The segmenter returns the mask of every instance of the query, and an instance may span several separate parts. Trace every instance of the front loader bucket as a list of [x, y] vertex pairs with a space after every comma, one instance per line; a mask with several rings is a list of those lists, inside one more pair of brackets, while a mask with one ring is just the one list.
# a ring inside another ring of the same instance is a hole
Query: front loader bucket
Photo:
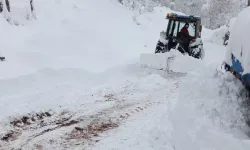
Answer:
[[197, 69], [198, 67], [202, 65], [202, 61], [194, 58], [188, 55], [184, 55], [178, 51], [174, 50], [171, 51], [166, 53], [159, 53], [155, 54], [149, 53], [145, 53], [140, 55], [140, 67], [144, 68], [147, 73], [154, 74], [159, 74], [164, 77], [166, 77], [174, 75], [186, 75], [189, 71]]
[[145, 69], [146, 72], [150, 74], [158, 74], [165, 78], [171, 75], [176, 74], [176, 75], [179, 74], [184, 75], [179, 72], [173, 72], [171, 69], [171, 64], [174, 60], [176, 56], [171, 53], [156, 53], [158, 54], [145, 53], [140, 55], [140, 66]]
[[158, 54], [144, 53], [146, 54], [141, 54], [140, 57], [140, 63], [141, 67], [152, 69], [164, 71], [169, 72], [169, 64], [174, 58], [174, 56], [166, 55], [166, 53], [156, 53]]

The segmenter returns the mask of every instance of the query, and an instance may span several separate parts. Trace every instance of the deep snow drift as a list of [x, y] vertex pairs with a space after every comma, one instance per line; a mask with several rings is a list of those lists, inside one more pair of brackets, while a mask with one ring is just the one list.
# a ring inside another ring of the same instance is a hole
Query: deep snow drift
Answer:
[[[29, 149], [81, 149], [85, 148], [94, 149], [167, 149], [174, 150], [185, 149], [189, 150], [212, 149], [249, 149], [250, 144], [243, 140], [248, 139], [245, 134], [248, 131], [243, 120], [243, 114], [239, 109], [239, 105], [243, 99], [236, 96], [240, 94], [241, 85], [229, 75], [223, 74], [216, 70], [224, 59], [225, 47], [209, 42], [213, 31], [204, 29], [202, 34], [206, 53], [204, 60], [194, 60], [190, 63], [191, 58], [185, 57], [185, 63], [183, 55], [176, 58], [182, 65], [175, 64], [174, 69], [184, 70], [188, 68], [188, 76], [172, 76], [166, 79], [156, 74], [150, 74], [138, 65], [140, 53], [153, 53], [161, 31], [166, 29], [167, 23], [165, 16], [170, 10], [166, 8], [157, 8], [151, 13], [140, 14], [126, 9], [115, 1], [79, 0], [68, 1], [60, 0], [53, 1], [45, 0], [39, 0], [35, 1], [37, 20], [28, 21], [16, 18], [19, 22], [20, 26], [11, 26], [0, 16], [0, 31], [5, 36], [0, 39], [1, 52], [6, 58], [6, 62], [1, 62], [0, 66], [3, 71], [0, 76], [0, 123], [0, 150], [16, 148]], [[230, 85], [236, 85], [235, 89]]]
[[218, 65], [213, 64], [209, 64], [205, 68], [194, 71], [186, 76], [181, 82], [179, 98], [169, 118], [172, 123], [173, 128], [172, 139], [176, 149], [217, 149], [215, 150], [225, 149], [229, 150], [240, 149], [244, 150], [249, 149], [249, 128], [246, 123], [243, 104], [245, 100], [244, 94], [242, 92], [243, 87], [239, 81], [234, 78], [230, 73], [224, 74], [219, 70], [217, 70]]

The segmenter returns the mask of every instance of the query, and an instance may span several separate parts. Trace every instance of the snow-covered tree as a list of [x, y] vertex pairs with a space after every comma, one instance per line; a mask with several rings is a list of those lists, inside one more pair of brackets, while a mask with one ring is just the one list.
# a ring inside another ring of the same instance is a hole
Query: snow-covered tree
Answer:
[[245, 7], [246, 7], [247, 2], [243, 0], [176, 0], [176, 10], [183, 12], [187, 14], [191, 14], [198, 15], [202, 17], [202, 22], [205, 27], [213, 29], [226, 24], [230, 21], [230, 19], [234, 17]]
[[126, 6], [131, 9], [136, 11], [143, 12], [149, 12], [153, 11], [153, 8], [157, 6], [162, 6], [166, 4], [168, 0], [116, 0], [120, 3], [125, 6]]
[[175, 10], [175, 0], [171, 0], [170, 7], [172, 10]]
[[207, 0], [203, 5], [201, 11], [202, 21], [206, 28], [207, 27], [213, 29], [217, 28], [221, 26], [229, 23], [230, 19], [234, 17], [245, 7], [246, 7], [246, 3], [245, 3], [241, 0], [222, 0], [224, 1], [218, 0]]
[[183, 12], [187, 14], [191, 14], [198, 15], [200, 14], [202, 5], [203, 5], [203, 1], [201, 0], [175, 0], [176, 8], [176, 10]]
[[159, 6], [166, 6], [177, 11], [183, 12], [187, 14], [194, 15], [198, 15], [202, 17], [202, 23], [205, 27], [213, 29], [226, 24], [229, 23], [230, 19], [236, 16], [243, 8], [247, 6], [247, 0], [116, 0], [118, 1], [122, 4], [136, 11], [139, 11], [140, 13], [145, 12], [152, 11], [154, 7]]

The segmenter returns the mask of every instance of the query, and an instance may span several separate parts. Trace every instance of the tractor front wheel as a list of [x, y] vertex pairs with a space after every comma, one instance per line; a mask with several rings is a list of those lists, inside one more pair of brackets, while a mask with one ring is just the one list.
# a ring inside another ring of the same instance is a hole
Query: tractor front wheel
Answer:
[[166, 45], [165, 45], [159, 40], [157, 43], [155, 51], [155, 55], [157, 53], [165, 53], [166, 51]]
[[195, 58], [198, 59], [203, 59], [205, 54], [204, 53], [203, 47], [201, 46], [196, 47], [198, 48], [192, 48], [190, 52], [190, 55]]

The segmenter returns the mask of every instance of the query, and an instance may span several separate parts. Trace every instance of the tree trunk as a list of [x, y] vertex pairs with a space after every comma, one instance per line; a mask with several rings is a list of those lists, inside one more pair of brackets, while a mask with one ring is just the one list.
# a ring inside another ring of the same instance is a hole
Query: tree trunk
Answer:
[[0, 13], [4, 12], [3, 11], [3, 5], [1, 0], [0, 1]]
[[30, 0], [31, 13], [32, 11], [33, 13], [34, 9], [33, 0]]
[[34, 0], [30, 0], [31, 14], [34, 19], [37, 19], [36, 16], [34, 4]]
[[10, 7], [9, 0], [5, 0], [6, 6], [9, 13], [10, 11]]
[[10, 15], [11, 10], [9, 0], [0, 0], [2, 8], [2, 11], [4, 15], [4, 17], [11, 25], [12, 23], [12, 21]]
[[250, 5], [250, 0], [248, 0], [248, 8]]

